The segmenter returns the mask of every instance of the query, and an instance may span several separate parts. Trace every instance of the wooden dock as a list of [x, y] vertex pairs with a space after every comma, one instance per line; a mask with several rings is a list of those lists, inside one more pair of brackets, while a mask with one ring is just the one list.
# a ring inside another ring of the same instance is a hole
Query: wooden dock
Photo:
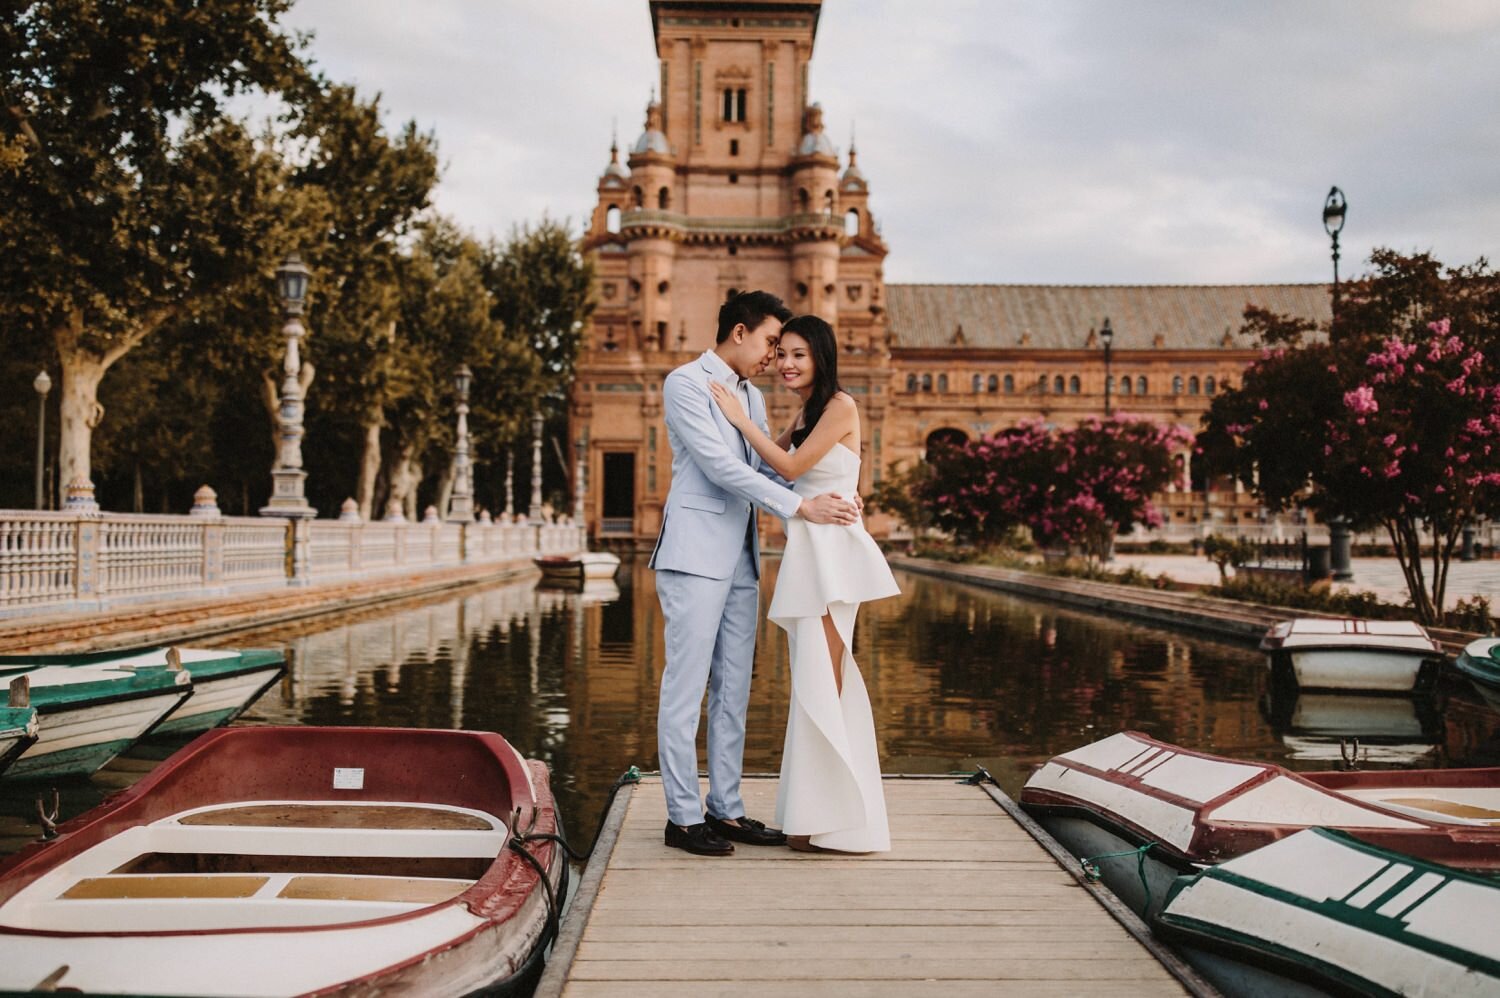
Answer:
[[[1101, 889], [1064, 868], [1046, 847], [1056, 845], [996, 787], [961, 784], [951, 777], [887, 777], [885, 785], [893, 842], [892, 852], [868, 856], [838, 856], [741, 845], [729, 858], [700, 858], [663, 847], [665, 805], [659, 779], [650, 778], [616, 798], [537, 992], [538, 998], [593, 998], [597, 996], [833, 996], [1108, 995], [1112, 997], [1216, 993], [1156, 942], [1144, 925]], [[770, 819], [774, 811], [776, 780], [746, 779], [743, 792], [750, 814]]]

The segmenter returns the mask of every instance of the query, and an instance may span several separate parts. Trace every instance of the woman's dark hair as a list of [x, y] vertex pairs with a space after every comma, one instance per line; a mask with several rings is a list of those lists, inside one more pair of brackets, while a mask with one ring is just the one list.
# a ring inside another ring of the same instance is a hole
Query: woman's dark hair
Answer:
[[783, 325], [782, 336], [792, 332], [807, 341], [810, 356], [814, 364], [812, 390], [804, 405], [803, 412], [804, 426], [791, 434], [793, 445], [800, 446], [815, 426], [829, 401], [841, 390], [837, 372], [837, 345], [833, 328], [824, 320], [814, 315], [802, 315], [792, 319]]

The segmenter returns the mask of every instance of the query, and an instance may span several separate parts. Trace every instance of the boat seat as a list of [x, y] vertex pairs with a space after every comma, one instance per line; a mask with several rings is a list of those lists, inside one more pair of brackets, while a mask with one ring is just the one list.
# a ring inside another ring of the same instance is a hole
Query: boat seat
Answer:
[[230, 875], [184, 875], [162, 876], [110, 875], [79, 880], [61, 894], [60, 898], [78, 900], [200, 898], [247, 898], [255, 895], [270, 879], [264, 876]]
[[1430, 812], [1450, 817], [1491, 823], [1500, 821], [1500, 811], [1490, 808], [1458, 801], [1428, 797], [1382, 797], [1376, 799], [1379, 803], [1417, 810]]
[[340, 876], [294, 876], [277, 895], [281, 898], [311, 900], [367, 901], [424, 904], [435, 904], [449, 900], [471, 887], [472, 881], [448, 879]]
[[264, 827], [343, 828], [390, 830], [452, 830], [492, 831], [495, 826], [477, 815], [444, 809], [401, 804], [377, 804], [361, 805], [277, 803], [240, 805], [195, 812], [180, 816], [176, 823], [183, 825], [225, 825]]

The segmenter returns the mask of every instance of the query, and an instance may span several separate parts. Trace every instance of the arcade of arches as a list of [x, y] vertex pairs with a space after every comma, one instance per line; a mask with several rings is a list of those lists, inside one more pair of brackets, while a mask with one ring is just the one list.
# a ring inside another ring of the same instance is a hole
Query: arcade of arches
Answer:
[[[932, 439], [975, 438], [1033, 418], [1064, 425], [1107, 409], [1195, 429], [1214, 394], [1234, 384], [1255, 354], [1235, 335], [1247, 304], [1326, 322], [1330, 290], [1325, 284], [1176, 286], [885, 284], [882, 267], [889, 250], [870, 207], [871, 187], [852, 143], [842, 158], [825, 130], [822, 109], [809, 99], [808, 80], [821, 2], [653, 0], [649, 5], [659, 63], [659, 98], [647, 106], [642, 132], [625, 156], [613, 145], [582, 247], [596, 265], [596, 306], [571, 396], [570, 432], [586, 456], [588, 529], [594, 538], [648, 546], [658, 532], [672, 464], [658, 394], [666, 373], [712, 346], [718, 305], [739, 290], [762, 288], [781, 296], [794, 312], [818, 314], [836, 326], [841, 344], [840, 378], [864, 416], [862, 488], [868, 489], [895, 464], [924, 460]], [[1195, 523], [1205, 507], [1204, 476], [1185, 453], [1177, 455], [1193, 490], [1158, 497], [1170, 522]], [[789, 424], [798, 399], [762, 378], [773, 430]], [[1252, 521], [1256, 508], [1230, 486], [1215, 495], [1216, 517]], [[1100, 329], [1107, 316], [1113, 332], [1107, 371]], [[869, 525], [877, 535], [895, 526], [876, 516]]]

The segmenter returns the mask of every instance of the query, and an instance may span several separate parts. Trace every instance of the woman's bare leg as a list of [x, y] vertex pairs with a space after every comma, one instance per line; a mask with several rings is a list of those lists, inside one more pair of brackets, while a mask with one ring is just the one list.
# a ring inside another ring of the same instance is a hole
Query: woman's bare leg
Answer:
[[840, 696], [842, 692], [842, 660], [844, 652], [844, 644], [835, 626], [830, 613], [825, 613], [822, 620], [825, 637], [827, 641], [835, 679], [836, 689]]

